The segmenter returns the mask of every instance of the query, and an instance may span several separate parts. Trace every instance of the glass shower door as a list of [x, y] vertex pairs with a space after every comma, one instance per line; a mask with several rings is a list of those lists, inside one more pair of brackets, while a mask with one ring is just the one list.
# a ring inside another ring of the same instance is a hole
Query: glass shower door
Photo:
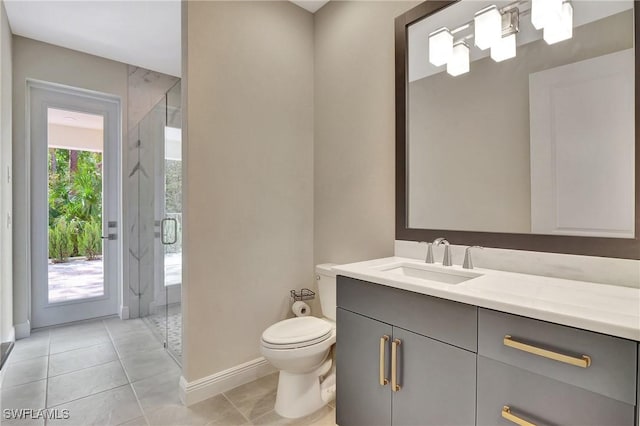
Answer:
[[180, 105], [181, 101], [180, 82], [166, 94], [166, 123], [164, 137], [163, 173], [164, 177], [164, 193], [162, 199], [161, 240], [163, 248], [163, 267], [164, 285], [166, 300], [166, 345], [170, 353], [180, 361], [182, 354], [182, 323], [181, 300], [182, 266], [182, 157], [181, 114]]

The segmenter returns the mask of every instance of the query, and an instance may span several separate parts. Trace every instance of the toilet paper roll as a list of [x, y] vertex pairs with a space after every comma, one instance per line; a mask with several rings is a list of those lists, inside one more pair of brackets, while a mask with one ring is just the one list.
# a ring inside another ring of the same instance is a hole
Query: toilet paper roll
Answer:
[[295, 301], [292, 306], [292, 312], [298, 317], [308, 316], [312, 313], [311, 312], [310, 306], [306, 303], [302, 301]]

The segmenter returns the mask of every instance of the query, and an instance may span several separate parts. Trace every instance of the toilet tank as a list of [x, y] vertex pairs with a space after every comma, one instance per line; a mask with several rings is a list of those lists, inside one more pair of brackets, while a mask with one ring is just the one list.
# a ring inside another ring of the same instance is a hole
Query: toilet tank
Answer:
[[337, 291], [336, 290], [336, 274], [332, 268], [336, 264], [329, 263], [325, 264], [316, 265], [316, 277], [319, 295], [323, 316], [333, 321], [336, 321], [336, 309], [337, 305], [336, 298]]

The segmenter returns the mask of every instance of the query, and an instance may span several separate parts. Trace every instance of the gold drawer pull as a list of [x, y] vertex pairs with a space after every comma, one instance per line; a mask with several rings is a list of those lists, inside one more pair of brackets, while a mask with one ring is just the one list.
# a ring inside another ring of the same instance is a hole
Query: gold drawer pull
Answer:
[[511, 422], [520, 426], [536, 426], [535, 424], [527, 421], [513, 414], [509, 406], [504, 406], [502, 409], [502, 417], [507, 420]]
[[385, 376], [385, 355], [386, 343], [389, 339], [389, 336], [385, 335], [380, 338], [379, 361], [379, 382], [382, 387], [389, 383], [388, 379]]
[[398, 365], [397, 360], [397, 349], [401, 344], [401, 339], [394, 339], [392, 343], [391, 364], [392, 364], [391, 379], [391, 386], [393, 391], [397, 393], [400, 389], [401, 391], [401, 387], [398, 383], [397, 370]]
[[539, 356], [551, 359], [557, 361], [569, 364], [583, 368], [588, 368], [591, 364], [591, 359], [588, 355], [583, 355], [579, 358], [566, 355], [540, 348], [520, 342], [513, 340], [510, 335], [504, 335], [503, 344], [510, 347]]

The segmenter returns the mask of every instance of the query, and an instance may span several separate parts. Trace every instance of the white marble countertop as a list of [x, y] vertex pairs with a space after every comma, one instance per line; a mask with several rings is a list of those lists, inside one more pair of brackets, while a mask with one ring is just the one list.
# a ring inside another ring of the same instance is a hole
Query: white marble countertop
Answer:
[[[640, 289], [572, 280], [477, 268], [469, 270], [456, 266], [444, 267], [440, 264], [427, 264], [415, 259], [396, 257], [391, 257], [361, 262], [334, 266], [337, 275], [342, 275], [396, 288], [523, 316], [630, 339], [640, 342]], [[482, 275], [457, 284], [450, 284], [407, 276], [384, 270], [404, 265], [462, 275], [473, 273]]]

